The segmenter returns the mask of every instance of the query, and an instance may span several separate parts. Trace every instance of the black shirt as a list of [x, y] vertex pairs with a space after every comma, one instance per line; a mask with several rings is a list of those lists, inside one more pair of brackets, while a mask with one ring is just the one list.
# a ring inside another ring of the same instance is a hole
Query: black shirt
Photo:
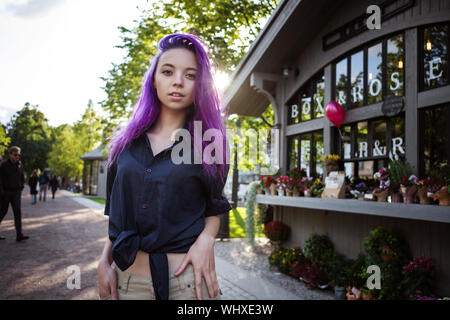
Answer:
[[24, 186], [24, 178], [23, 169], [21, 164], [18, 160], [15, 164], [9, 159], [3, 161], [0, 167], [0, 176], [4, 192], [5, 191], [11, 191], [9, 192], [19, 191], [23, 190]]
[[[167, 253], [186, 253], [205, 227], [205, 217], [227, 213], [231, 208], [229, 202], [222, 194], [225, 182], [217, 178], [211, 178], [204, 173], [201, 164], [174, 164], [171, 159], [171, 151], [182, 139], [178, 141], [154, 156], [146, 133], [144, 133], [121, 152], [115, 162], [107, 170], [107, 194], [104, 213], [109, 216], [109, 238], [113, 244], [112, 257], [117, 266], [123, 271], [133, 264], [139, 249], [150, 254], [150, 268], [156, 299], [168, 299], [169, 294]], [[191, 153], [193, 159], [193, 147]]]

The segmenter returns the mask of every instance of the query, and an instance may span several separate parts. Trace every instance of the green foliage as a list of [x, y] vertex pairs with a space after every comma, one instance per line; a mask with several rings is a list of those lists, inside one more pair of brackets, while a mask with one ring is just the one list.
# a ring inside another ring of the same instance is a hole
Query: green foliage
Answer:
[[403, 161], [399, 160], [392, 160], [389, 165], [389, 171], [391, 183], [391, 186], [397, 186], [401, 184], [403, 176], [404, 177], [409, 178], [413, 172], [412, 169], [409, 164]]
[[27, 102], [23, 108], [15, 113], [7, 126], [7, 135], [10, 139], [9, 146], [19, 146], [21, 149], [21, 159], [24, 168], [24, 172], [28, 175], [35, 169], [43, 169], [47, 167], [47, 163], [48, 153], [50, 152], [52, 141], [51, 136], [51, 132], [44, 114], [38, 110], [38, 106], [33, 106]]
[[333, 267], [329, 264], [335, 257], [335, 253], [333, 244], [330, 239], [328, 235], [324, 235], [312, 234], [306, 241], [304, 247], [304, 253], [306, 258], [309, 259], [314, 266], [321, 266], [327, 274], [327, 275], [331, 275], [333, 272]]
[[2, 156], [6, 156], [7, 150], [11, 140], [10, 137], [7, 137], [5, 127], [2, 125], [0, 125], [0, 155]]
[[255, 205], [256, 190], [260, 182], [254, 181], [250, 183], [246, 201], [246, 212], [247, 214], [245, 222], [246, 236], [251, 246], [254, 246], [255, 228], [255, 221], [254, 217]]
[[289, 249], [281, 249], [277, 251], [272, 252], [272, 253], [269, 257], [269, 262], [270, 264], [279, 268], [281, 272], [287, 273], [295, 269], [297, 265], [303, 263], [304, 259], [304, 255], [301, 248], [291, 248]]
[[[365, 239], [363, 243], [367, 253], [366, 260], [366, 266], [375, 265], [379, 266], [381, 271], [381, 289], [375, 289], [371, 290], [373, 295], [379, 299], [401, 299], [405, 298], [404, 293], [404, 289], [402, 285], [402, 267], [408, 264], [411, 258], [410, 248], [408, 244], [401, 234], [395, 231], [389, 231], [380, 227], [378, 227], [370, 231], [370, 236]], [[361, 275], [364, 279], [368, 278], [366, 270], [362, 270]], [[386, 257], [388, 258], [386, 262]]]

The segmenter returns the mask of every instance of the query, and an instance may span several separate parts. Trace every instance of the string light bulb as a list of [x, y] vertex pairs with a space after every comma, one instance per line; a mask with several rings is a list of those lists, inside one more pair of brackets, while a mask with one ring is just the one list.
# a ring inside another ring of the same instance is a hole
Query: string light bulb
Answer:
[[401, 60], [399, 60], [398, 64], [398, 68], [401, 69], [403, 69], [403, 61]]
[[426, 47], [427, 51], [431, 51], [432, 47], [431, 41], [429, 40], [427, 40]]

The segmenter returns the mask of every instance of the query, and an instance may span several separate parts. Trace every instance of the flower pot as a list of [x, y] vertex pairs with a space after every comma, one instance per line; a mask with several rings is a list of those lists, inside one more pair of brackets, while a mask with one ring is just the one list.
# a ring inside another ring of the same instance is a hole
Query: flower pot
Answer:
[[266, 195], [270, 195], [270, 188], [269, 187], [265, 187], [265, 189], [264, 190]]
[[405, 186], [401, 186], [400, 188], [403, 198], [403, 202], [409, 204], [414, 203], [415, 196], [417, 192], [417, 186], [414, 184], [406, 187]]
[[369, 293], [370, 294], [366, 294], [363, 292], [362, 291], [361, 296], [362, 300], [374, 300], [374, 297]]
[[307, 197], [312, 197], [312, 191], [311, 189], [307, 189], [305, 190], [304, 191], [304, 196]]
[[432, 199], [428, 197], [427, 193], [428, 193], [426, 188], [424, 187], [423, 187], [419, 189], [418, 188], [417, 195], [419, 199], [419, 203], [422, 204], [433, 204], [433, 203]]
[[403, 198], [401, 193], [399, 192], [395, 192], [397, 193], [392, 193], [391, 200], [392, 198], [392, 202], [398, 203], [402, 203], [403, 202]]
[[298, 197], [300, 196], [300, 193], [298, 189], [296, 188], [293, 189], [293, 194], [291, 195]]
[[276, 184], [271, 184], [269, 188], [270, 188], [270, 195], [277, 195], [277, 189], [276, 191], [277, 187]]
[[439, 201], [439, 205], [442, 206], [450, 206], [450, 195], [447, 190], [447, 186], [443, 186], [440, 190], [430, 196], [434, 200], [438, 199]]
[[389, 194], [389, 190], [388, 189], [384, 189], [386, 190], [375, 192], [373, 192], [374, 197], [376, 198], [377, 202], [387, 202], [387, 199]]
[[338, 300], [346, 300], [346, 291], [345, 287], [341, 286], [336, 286], [334, 287], [335, 299]]
[[327, 173], [328, 174], [333, 171], [338, 171], [339, 169], [339, 165], [337, 160], [330, 159], [326, 159], [328, 160], [325, 160], [325, 166]]
[[293, 190], [286, 189], [286, 196], [293, 196]]
[[256, 189], [258, 195], [259, 194], [264, 194], [264, 192], [259, 185]]
[[284, 196], [284, 190], [282, 188], [278, 188], [278, 196]]

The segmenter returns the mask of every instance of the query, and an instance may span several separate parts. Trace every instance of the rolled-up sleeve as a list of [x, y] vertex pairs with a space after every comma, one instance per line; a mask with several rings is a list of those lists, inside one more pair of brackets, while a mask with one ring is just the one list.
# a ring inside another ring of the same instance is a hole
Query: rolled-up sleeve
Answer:
[[203, 174], [206, 194], [206, 204], [205, 217], [223, 214], [229, 212], [232, 208], [227, 198], [223, 194], [224, 187], [227, 179], [228, 169], [227, 167], [225, 178], [223, 180], [218, 176], [211, 177], [210, 175]]
[[105, 208], [104, 214], [109, 216], [110, 210], [111, 195], [112, 189], [116, 175], [117, 169], [116, 161], [108, 167], [107, 174], [107, 183], [106, 187], [107, 187], [106, 191]]

